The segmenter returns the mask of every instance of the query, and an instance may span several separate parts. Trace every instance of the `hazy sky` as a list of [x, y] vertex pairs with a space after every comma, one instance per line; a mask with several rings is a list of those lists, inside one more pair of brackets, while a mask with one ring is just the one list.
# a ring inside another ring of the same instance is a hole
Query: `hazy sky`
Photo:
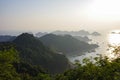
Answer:
[[70, 30], [68, 31], [75, 30], [73, 31], [77, 30], [77, 31], [81, 29], [90, 30], [103, 30], [120, 29], [120, 0], [0, 0], [0, 35], [1, 33], [14, 32], [24, 31], [31, 32], [45, 31], [64, 30]]

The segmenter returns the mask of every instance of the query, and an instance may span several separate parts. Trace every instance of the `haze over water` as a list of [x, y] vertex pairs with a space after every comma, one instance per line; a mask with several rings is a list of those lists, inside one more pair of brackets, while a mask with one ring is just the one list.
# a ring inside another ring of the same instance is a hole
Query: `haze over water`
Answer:
[[[120, 46], [120, 30], [113, 30], [109, 32], [107, 33], [109, 34], [102, 34], [101, 36], [93, 37], [90, 36], [90, 37], [92, 40], [93, 41], [89, 43], [97, 43], [99, 45], [99, 49], [98, 47], [95, 52], [85, 53], [85, 55], [73, 57], [69, 59], [73, 62], [76, 60], [79, 60], [80, 62], [85, 58], [91, 58], [92, 57], [93, 58], [99, 56], [99, 54], [105, 56], [109, 57], [110, 59], [114, 59], [118, 56], [114, 56], [116, 55], [112, 52], [114, 49], [114, 47]], [[113, 47], [110, 47], [111, 46]]]
[[89, 43], [94, 43], [99, 45], [99, 48], [96, 49], [95, 52], [88, 52], [83, 55], [74, 57], [71, 57], [70, 59], [73, 63], [75, 60], [79, 60], [80, 62], [85, 58], [89, 58], [94, 57], [92, 58], [99, 56], [99, 54], [104, 54], [107, 48], [107, 46], [106, 37], [102, 35], [103, 36], [92, 37], [90, 36], [92, 40], [93, 41]]
[[108, 36], [108, 42], [109, 44], [107, 54], [110, 59], [114, 59], [118, 57], [118, 54], [117, 56], [118, 52], [117, 54], [114, 52], [114, 50], [119, 48], [116, 48], [120, 46], [120, 30], [113, 30], [113, 32], [112, 30]]

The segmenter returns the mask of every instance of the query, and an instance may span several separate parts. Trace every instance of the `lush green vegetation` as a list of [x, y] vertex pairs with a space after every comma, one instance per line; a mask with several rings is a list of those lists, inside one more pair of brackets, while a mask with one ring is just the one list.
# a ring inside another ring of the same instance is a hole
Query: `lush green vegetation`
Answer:
[[[35, 66], [25, 62], [21, 61], [21, 60], [18, 53], [15, 49], [11, 48], [12, 49], [5, 50], [1, 50], [0, 53], [0, 80], [32, 80], [120, 80], [120, 57], [117, 58], [111, 61], [106, 57], [101, 57], [103, 56], [97, 57], [95, 58], [95, 62], [91, 61], [91, 59], [87, 59], [87, 58], [83, 60], [83, 64], [81, 64], [78, 62], [76, 62], [76, 66], [72, 69], [70, 69], [61, 74], [56, 74], [56, 76], [51, 75], [47, 73], [44, 69], [39, 66]], [[118, 51], [115, 52], [118, 54]]]
[[62, 74], [57, 75], [55, 79], [56, 80], [120, 80], [120, 58], [117, 59], [111, 62], [108, 61], [107, 58], [101, 59], [103, 58], [96, 58], [97, 62], [96, 60], [96, 63], [91, 62], [89, 59], [85, 59], [84, 61], [84, 65], [77, 65], [77, 67], [73, 69], [71, 69], [67, 71]]
[[21, 62], [20, 58], [19, 57], [18, 52], [14, 49], [10, 48], [12, 49], [6, 50], [1, 50], [0, 53], [0, 80], [51, 80], [50, 77], [50, 75], [45, 72], [42, 68], [38, 66], [34, 66], [24, 62]]
[[17, 56], [16, 51], [15, 51], [12, 49], [8, 51], [0, 51], [0, 79], [3, 80], [9, 80], [7, 79], [12, 80], [19, 80], [20, 79], [19, 76], [15, 70], [14, 66], [12, 64], [13, 62], [17, 62], [18, 60]]
[[102, 57], [102, 56], [94, 58], [95, 61], [94, 62], [90, 59], [87, 59], [87, 58], [83, 60], [83, 64], [81, 64], [78, 62], [76, 62], [76, 65], [78, 65], [74, 68], [64, 72], [63, 74], [58, 74], [55, 79], [56, 80], [120, 80], [120, 54], [119, 56], [120, 52], [120, 47], [117, 47], [117, 48], [113, 50], [113, 54], [114, 52], [117, 56], [117, 58], [111, 60], [107, 57]]

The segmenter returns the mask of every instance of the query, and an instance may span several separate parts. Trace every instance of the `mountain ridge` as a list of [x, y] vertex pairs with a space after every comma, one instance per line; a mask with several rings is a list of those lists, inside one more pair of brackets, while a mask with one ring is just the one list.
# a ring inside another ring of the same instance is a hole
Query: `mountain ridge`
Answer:
[[[86, 52], [94, 49], [98, 47], [98, 45], [94, 44], [89, 44], [85, 42], [79, 40], [69, 35], [64, 35], [64, 36], [52, 34], [47, 34], [47, 35], [40, 37], [39, 40], [43, 42], [43, 44], [49, 47], [58, 51], [58, 52], [62, 52], [68, 55], [70, 54], [75, 55], [79, 52], [79, 53], [82, 52], [80, 53], [85, 52]], [[76, 54], [71, 54], [74, 53]]]
[[1, 44], [2, 48], [4, 44], [6, 48], [10, 48], [6, 46], [11, 45], [15, 45], [16, 50], [19, 52], [20, 59], [23, 61], [27, 63], [29, 63], [33, 65], [39, 65], [43, 68], [47, 70], [48, 70], [48, 72], [53, 74], [58, 73], [59, 73], [63, 72], [69, 68], [70, 68], [70, 63], [66, 57], [64, 55], [60, 54], [57, 53], [51, 50], [47, 47], [42, 44], [43, 43], [31, 34], [25, 33], [22, 34], [18, 36], [11, 42], [7, 45], [7, 42], [2, 45]]

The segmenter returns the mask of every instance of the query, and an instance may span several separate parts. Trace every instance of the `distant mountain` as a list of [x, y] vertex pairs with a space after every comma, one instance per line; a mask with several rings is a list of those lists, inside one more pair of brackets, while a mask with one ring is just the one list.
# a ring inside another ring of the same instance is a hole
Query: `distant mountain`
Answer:
[[97, 32], [96, 31], [91, 33], [88, 31], [83, 30], [77, 31], [62, 31], [56, 30], [58, 31], [53, 31], [52, 34], [61, 35], [66, 35], [79, 36], [90, 36], [88, 35], [96, 36], [100, 36], [101, 34]]
[[89, 32], [84, 30], [79, 30], [81, 31], [56, 31], [52, 32], [52, 34], [61, 35], [66, 35], [66, 34], [74, 36], [83, 36], [90, 35], [90, 33]]
[[49, 33], [45, 32], [39, 32], [34, 35], [37, 37], [41, 37]]
[[92, 39], [90, 39], [86, 36], [83, 37], [79, 36], [72, 36], [75, 38], [81, 41], [86, 42], [92, 41]]
[[63, 53], [67, 55], [71, 55], [82, 54], [84, 52], [92, 51], [99, 46], [95, 44], [89, 44], [85, 42], [79, 40], [69, 35], [59, 36], [61, 35], [50, 34], [48, 34], [39, 38], [44, 44], [45, 45], [52, 48], [52, 49], [57, 51], [61, 53]]
[[15, 36], [5, 35], [0, 35], [0, 42], [4, 42], [13, 41], [16, 37]]
[[91, 35], [96, 36], [100, 36], [101, 34], [97, 32], [93, 32], [92, 34], [91, 32]]
[[57, 30], [50, 33], [46, 32], [39, 32], [34, 35], [37, 37], [41, 37], [47, 34], [51, 34], [60, 35], [65, 35], [78, 36], [76, 37], [81, 36], [83, 37], [91, 35], [94, 36], [100, 36], [101, 34], [97, 32], [94, 32], [90, 33], [90, 32], [85, 30], [75, 31], [63, 31]]
[[[15, 38], [17, 39], [13, 40], [13, 42], [10, 42], [15, 45], [17, 50], [18, 50], [21, 60], [23, 60], [25, 62], [29, 63], [33, 65], [39, 65], [46, 69], [51, 73], [60, 73], [64, 71], [69, 68], [70, 68], [69, 62], [67, 58], [64, 55], [56, 53], [51, 50], [47, 47], [42, 44], [43, 43], [39, 41], [41, 40], [39, 40], [32, 35], [27, 33], [24, 33], [22, 34]], [[3, 44], [7, 46], [7, 48], [9, 48], [6, 44], [6, 43]], [[3, 46], [2, 44], [1, 46]]]

